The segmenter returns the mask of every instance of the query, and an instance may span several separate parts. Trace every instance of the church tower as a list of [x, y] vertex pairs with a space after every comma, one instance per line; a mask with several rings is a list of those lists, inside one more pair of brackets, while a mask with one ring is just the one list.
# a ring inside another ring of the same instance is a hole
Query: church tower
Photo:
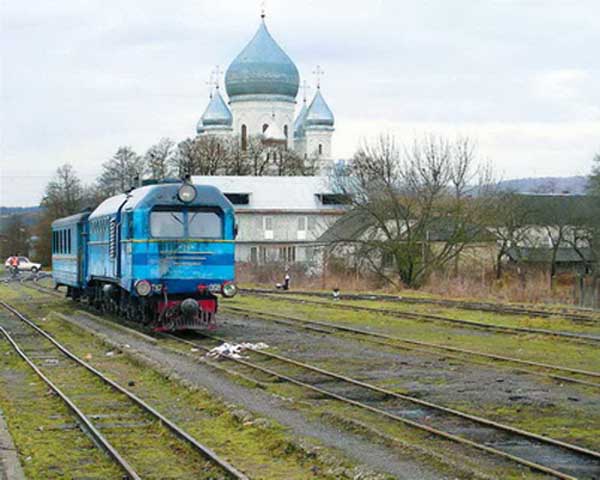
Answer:
[[267, 134], [269, 129], [283, 133], [288, 148], [293, 149], [293, 126], [296, 101], [300, 83], [298, 69], [290, 58], [276, 42], [268, 31], [263, 13], [261, 23], [257, 32], [250, 42], [230, 65], [226, 73], [225, 84], [233, 117], [233, 130], [235, 135], [239, 135], [243, 147], [251, 136]]
[[323, 72], [319, 66], [317, 66], [317, 90], [315, 95], [309, 106], [307, 106], [305, 97], [302, 108], [294, 124], [294, 131], [295, 147], [297, 152], [307, 158], [318, 160], [320, 170], [323, 174], [332, 163], [332, 136], [333, 138], [335, 119], [333, 113], [326, 102], [322, 94], [321, 87], [320, 76]]

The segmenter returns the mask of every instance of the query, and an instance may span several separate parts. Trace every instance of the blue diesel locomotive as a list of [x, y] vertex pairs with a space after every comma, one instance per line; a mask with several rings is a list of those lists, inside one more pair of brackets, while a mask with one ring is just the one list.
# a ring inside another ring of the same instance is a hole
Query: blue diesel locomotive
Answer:
[[235, 237], [237, 233], [233, 205], [216, 187], [194, 185], [187, 181], [167, 181], [159, 184], [145, 186], [105, 200], [96, 210], [57, 220], [52, 224], [52, 252], [53, 276], [56, 286], [67, 286], [67, 296], [77, 300], [83, 299], [102, 311], [119, 314], [131, 321], [140, 322], [157, 331], [214, 328], [217, 309], [217, 292], [226, 297], [232, 297], [238, 292], [234, 282]]

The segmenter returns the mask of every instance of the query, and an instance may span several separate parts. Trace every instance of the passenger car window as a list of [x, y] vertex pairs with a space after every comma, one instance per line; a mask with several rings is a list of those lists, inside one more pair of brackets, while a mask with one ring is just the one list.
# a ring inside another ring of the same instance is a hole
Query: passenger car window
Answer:
[[196, 238], [209, 238], [218, 239], [222, 238], [222, 221], [220, 216], [214, 212], [195, 212], [191, 211], [188, 215], [188, 220], [189, 236]]
[[182, 212], [162, 212], [152, 212], [150, 216], [150, 227], [152, 237], [175, 238], [179, 238], [184, 236], [184, 217]]

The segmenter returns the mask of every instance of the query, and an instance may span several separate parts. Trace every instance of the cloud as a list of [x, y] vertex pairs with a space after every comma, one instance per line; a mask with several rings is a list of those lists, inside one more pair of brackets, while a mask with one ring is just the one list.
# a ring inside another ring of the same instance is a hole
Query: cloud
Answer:
[[[600, 150], [600, 60], [593, 46], [600, 43], [596, 20], [600, 14], [598, 1], [543, 0], [474, 2], [468, 0], [415, 2], [340, 0], [271, 0], [268, 7], [268, 28], [298, 65], [303, 77], [310, 82], [316, 63], [326, 68], [322, 91], [337, 117], [336, 157], [351, 156], [358, 138], [392, 128], [404, 138], [430, 131], [445, 133], [466, 132], [478, 138], [482, 155], [489, 158], [509, 176], [584, 173], [590, 168], [592, 152]], [[131, 145], [141, 153], [164, 135], [179, 140], [193, 134], [195, 124], [207, 104], [209, 72], [216, 63], [225, 69], [253, 35], [258, 25], [259, 2], [232, 0], [225, 2], [200, 1], [122, 0], [117, 4], [98, 0], [32, 0], [26, 3], [2, 2], [0, 40], [3, 46], [0, 91], [0, 204], [36, 203], [40, 197], [46, 180], [59, 165], [68, 161], [89, 181], [120, 144]]]

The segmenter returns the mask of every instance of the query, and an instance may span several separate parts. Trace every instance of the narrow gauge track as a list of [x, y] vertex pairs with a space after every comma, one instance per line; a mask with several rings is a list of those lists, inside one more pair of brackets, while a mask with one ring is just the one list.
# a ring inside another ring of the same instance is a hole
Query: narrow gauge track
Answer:
[[[539, 435], [483, 418], [392, 391], [273, 353], [264, 351], [252, 351], [251, 354], [263, 358], [260, 362], [224, 357], [231, 361], [312, 391], [324, 396], [371, 412], [429, 433], [485, 452], [561, 479], [591, 479], [600, 478], [600, 452]], [[198, 341], [224, 342], [229, 339], [208, 335], [190, 340], [171, 334], [160, 334], [162, 336], [207, 352], [215, 345], [204, 345]], [[289, 373], [290, 368], [297, 373]], [[288, 371], [282, 372], [282, 366]]]
[[[497, 303], [475, 302], [469, 302], [457, 300], [448, 300], [425, 298], [406, 297], [390, 295], [376, 294], [341, 294], [340, 298], [347, 300], [379, 300], [387, 302], [414, 304], [436, 305], [445, 307], [468, 310], [482, 311], [505, 314], [547, 318], [552, 317], [558, 317], [570, 320], [592, 323], [600, 323], [600, 313], [584, 311], [575, 313], [571, 311], [559, 311], [540, 309], [535, 309], [512, 305], [506, 305]], [[266, 289], [241, 289], [240, 292], [257, 293], [264, 293], [284, 295], [298, 295], [318, 297], [331, 298], [331, 294], [323, 292], [307, 291], [297, 291], [276, 292]]]
[[[443, 351], [446, 357], [468, 362], [489, 365], [490, 362], [474, 361], [472, 357], [484, 358], [496, 362], [504, 362], [529, 368], [511, 368], [516, 371], [550, 378], [557, 381], [574, 383], [596, 388], [600, 388], [600, 372], [596, 372], [525, 360], [513, 357], [491, 354], [468, 349], [409, 339], [332, 323], [312, 320], [237, 307], [227, 305], [220, 310], [238, 314], [258, 314], [262, 319], [328, 334], [338, 333], [356, 335], [372, 343], [405, 350], [417, 351], [431, 355]], [[462, 355], [467, 355], [471, 358], [466, 358]]]
[[[503, 362], [520, 366], [516, 368], [512, 367], [512, 371], [550, 378], [555, 381], [572, 383], [600, 389], [600, 372], [596, 372], [525, 360], [514, 357], [493, 354], [410, 339], [331, 323], [304, 319], [226, 305], [220, 309], [239, 314], [255, 314], [261, 316], [263, 319], [329, 334], [337, 332], [344, 334], [358, 335], [369, 342], [390, 347], [397, 348], [431, 354], [442, 351], [446, 357], [466, 362], [489, 365], [487, 361], [475, 361], [472, 357], [477, 357], [495, 362]], [[63, 297], [59, 292], [36, 284], [26, 285], [47, 294]], [[466, 359], [464, 355], [471, 357]]]
[[[158, 455], [152, 455], [152, 450], [160, 450], [162, 460], [166, 451], [173, 465], [190, 478], [230, 479], [249, 480], [246, 476], [141, 399], [81, 359], [9, 304], [0, 300], [0, 305], [16, 317], [23, 328], [14, 327], [12, 333], [0, 325], [0, 331], [19, 355], [50, 388], [60, 397], [80, 421], [85, 431], [90, 434], [96, 443], [105, 450], [131, 480], [139, 480], [152, 477]], [[102, 424], [98, 421], [108, 418], [126, 418], [133, 422], [128, 424]], [[48, 359], [50, 356], [53, 361], [54, 368], [45, 368], [46, 374], [36, 363], [36, 359]], [[197, 458], [183, 457], [185, 450], [190, 448]], [[163, 425], [170, 432], [167, 436], [162, 430]], [[62, 359], [53, 358], [60, 351]], [[142, 461], [141, 451], [148, 460]], [[76, 392], [71, 396], [67, 395], [66, 391]], [[87, 390], [80, 391], [84, 384]], [[138, 445], [141, 438], [143, 445]]]
[[543, 329], [519, 327], [512, 327], [458, 319], [429, 314], [406, 312], [371, 307], [350, 305], [312, 300], [293, 298], [276, 294], [271, 292], [267, 293], [255, 293], [266, 298], [275, 298], [292, 303], [315, 305], [332, 309], [340, 309], [352, 311], [360, 311], [387, 315], [402, 320], [408, 319], [412, 320], [432, 322], [441, 322], [459, 325], [463, 327], [474, 328], [509, 334], [532, 334], [549, 336], [563, 338], [581, 343], [596, 345], [600, 345], [600, 336], [587, 335], [568, 332]]

